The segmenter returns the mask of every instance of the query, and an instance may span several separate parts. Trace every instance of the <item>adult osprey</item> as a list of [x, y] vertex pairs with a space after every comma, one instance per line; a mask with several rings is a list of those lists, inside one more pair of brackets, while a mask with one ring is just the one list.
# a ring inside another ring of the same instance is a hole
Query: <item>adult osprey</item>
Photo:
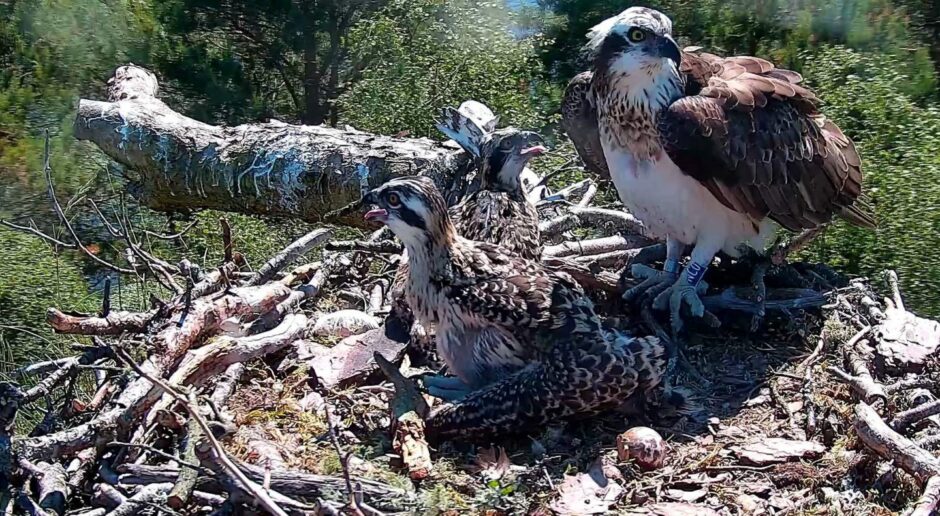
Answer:
[[[667, 258], [663, 272], [636, 265], [631, 272], [647, 280], [624, 295], [628, 298], [653, 287], [673, 286], [656, 297], [655, 306], [671, 308], [674, 328], [681, 324], [679, 313], [682, 303], [688, 303], [694, 316], [705, 312], [696, 292], [706, 269], [718, 251], [739, 257], [743, 245], [762, 251], [779, 226], [795, 231], [817, 228], [838, 215], [859, 226], [875, 227], [873, 217], [857, 202], [862, 184], [861, 161], [851, 140], [817, 110], [817, 97], [799, 84], [802, 76], [755, 57], [720, 57], [690, 48], [681, 52], [671, 35], [672, 23], [664, 14], [648, 8], [633, 7], [596, 25], [588, 35], [593, 69], [574, 78], [566, 90], [562, 108], [564, 127], [590, 170], [611, 177], [626, 208], [658, 236], [667, 238]], [[693, 245], [690, 263], [680, 274], [679, 259], [686, 245]]]

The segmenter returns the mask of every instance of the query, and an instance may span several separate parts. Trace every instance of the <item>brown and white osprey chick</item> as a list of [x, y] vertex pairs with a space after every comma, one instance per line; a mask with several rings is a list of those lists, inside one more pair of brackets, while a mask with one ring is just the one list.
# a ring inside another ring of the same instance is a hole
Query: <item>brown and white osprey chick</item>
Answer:
[[[458, 233], [467, 239], [500, 244], [508, 251], [528, 259], [537, 260], [541, 254], [538, 214], [532, 203], [528, 201], [521, 182], [521, 175], [528, 162], [546, 151], [542, 137], [537, 133], [509, 127], [490, 132], [475, 121], [454, 108], [445, 108], [437, 125], [438, 129], [458, 143], [471, 155], [480, 180], [479, 189], [471, 193], [450, 209], [450, 216]], [[386, 321], [386, 332], [389, 337], [401, 341], [409, 340], [413, 317], [403, 297], [403, 287], [408, 273], [407, 256], [397, 271], [392, 291], [392, 311]]]
[[501, 246], [462, 238], [448, 214], [444, 199], [429, 178], [413, 177], [393, 180], [365, 195], [363, 202], [377, 206], [364, 217], [385, 223], [403, 242], [409, 255], [408, 280], [405, 287], [406, 300], [422, 324], [435, 330], [438, 351], [456, 377], [453, 382], [469, 392], [465, 397], [436, 411], [428, 421], [429, 431], [445, 438], [460, 435], [479, 437], [497, 432], [523, 431], [559, 418], [592, 414], [624, 404], [632, 394], [645, 393], [659, 384], [665, 365], [665, 350], [656, 337], [634, 338], [604, 330], [582, 288], [567, 274], [546, 269], [536, 261], [519, 257]]
[[[691, 49], [681, 52], [672, 37], [672, 22], [662, 12], [634, 6], [594, 27], [588, 35], [592, 69], [571, 80], [562, 105], [564, 126], [589, 169], [611, 177], [626, 208], [653, 233], [667, 240], [667, 263], [662, 273], [636, 266], [634, 275], [649, 278], [640, 288], [669, 284], [673, 286], [656, 300], [658, 306], [670, 305], [675, 326], [682, 303], [688, 303], [696, 316], [704, 311], [695, 289], [717, 251], [738, 257], [743, 245], [761, 252], [779, 227], [795, 231], [818, 228], [838, 215], [862, 227], [874, 227], [875, 221], [859, 200], [862, 182], [861, 161], [851, 140], [817, 109], [818, 100], [811, 91], [800, 85], [801, 75], [755, 57], [721, 57]], [[693, 246], [690, 263], [680, 274], [679, 260], [686, 245]]]

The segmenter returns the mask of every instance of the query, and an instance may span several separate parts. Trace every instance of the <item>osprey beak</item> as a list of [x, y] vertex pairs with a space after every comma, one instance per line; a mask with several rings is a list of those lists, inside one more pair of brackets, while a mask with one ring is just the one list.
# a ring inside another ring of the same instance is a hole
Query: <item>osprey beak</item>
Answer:
[[681, 52], [677, 44], [671, 36], [667, 35], [664, 35], [659, 37], [657, 44], [657, 50], [660, 56], [661, 57], [670, 59], [675, 63], [677, 67], [681, 64]]
[[[382, 222], [388, 221], [388, 212], [384, 209], [376, 207], [377, 208], [370, 209], [364, 216], [364, 220], [371, 221], [376, 220]], [[360, 202], [360, 206], [373, 205], [373, 206], [377, 205], [376, 197], [372, 191], [363, 196]]]
[[371, 221], [376, 220], [380, 222], [386, 222], [388, 219], [388, 214], [387, 210], [378, 208], [368, 211], [364, 216], [364, 220]]
[[547, 149], [544, 145], [544, 141], [538, 133], [527, 131], [523, 133], [526, 142], [529, 146], [521, 150], [520, 155], [528, 157], [535, 157], [546, 153]]

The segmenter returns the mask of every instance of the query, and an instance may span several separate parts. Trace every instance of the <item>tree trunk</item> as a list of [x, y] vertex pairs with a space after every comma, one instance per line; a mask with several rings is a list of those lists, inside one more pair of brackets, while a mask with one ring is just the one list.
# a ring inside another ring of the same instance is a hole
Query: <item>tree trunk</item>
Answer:
[[[430, 176], [453, 202], [468, 191], [466, 176], [470, 165], [465, 153], [441, 146], [432, 140], [399, 138], [317, 126], [295, 126], [275, 121], [231, 127], [212, 126], [183, 116], [155, 97], [159, 88], [155, 75], [137, 66], [119, 67], [110, 82], [109, 102], [81, 100], [74, 128], [75, 138], [94, 142], [104, 153], [130, 170], [128, 191], [144, 205], [159, 211], [189, 211], [207, 208], [252, 214], [288, 217], [317, 222], [326, 213], [358, 199], [363, 189], [375, 187], [396, 176], [419, 174]], [[340, 222], [361, 226], [361, 218], [353, 214]]]
[[304, 84], [305, 108], [301, 121], [306, 125], [321, 125], [324, 119], [321, 107], [321, 84], [318, 58], [317, 25], [317, 16], [314, 5], [314, 0], [306, 0], [303, 4], [303, 36]]

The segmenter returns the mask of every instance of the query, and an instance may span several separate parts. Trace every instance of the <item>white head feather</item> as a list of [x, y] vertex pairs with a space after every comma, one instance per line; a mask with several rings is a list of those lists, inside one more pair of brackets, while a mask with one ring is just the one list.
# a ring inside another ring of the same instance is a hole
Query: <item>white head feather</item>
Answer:
[[590, 29], [588, 33], [588, 49], [593, 51], [599, 48], [605, 38], [612, 33], [625, 33], [630, 27], [641, 27], [661, 35], [671, 35], [673, 26], [671, 20], [665, 15], [655, 10], [644, 7], [630, 7], [619, 14], [604, 20]]

